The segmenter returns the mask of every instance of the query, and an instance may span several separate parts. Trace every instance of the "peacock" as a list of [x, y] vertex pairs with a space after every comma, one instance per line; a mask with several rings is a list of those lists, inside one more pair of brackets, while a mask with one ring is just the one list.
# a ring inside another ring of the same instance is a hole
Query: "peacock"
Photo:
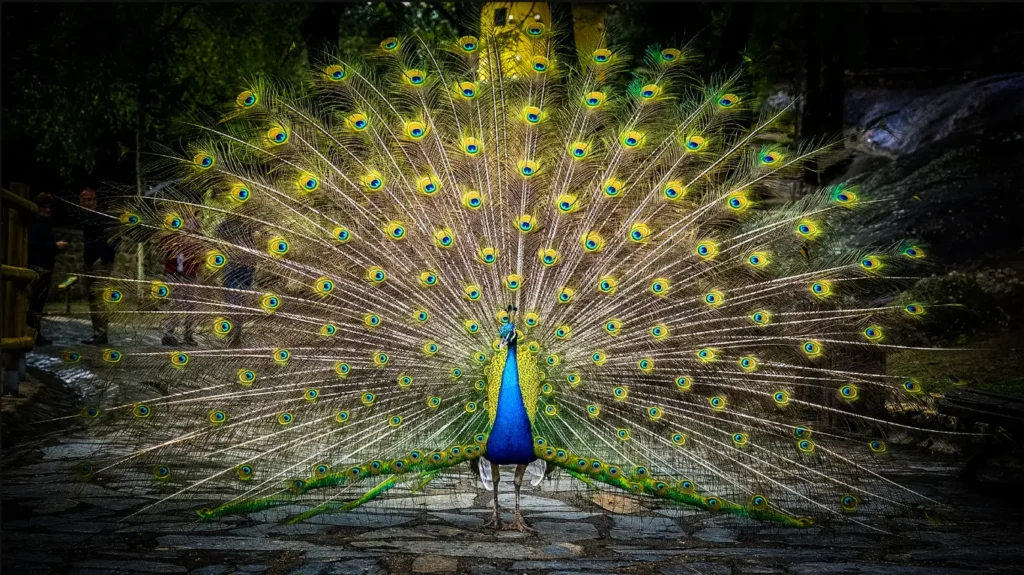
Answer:
[[[911, 241], [880, 247], [861, 247], [834, 233], [838, 222], [877, 200], [849, 181], [797, 196], [788, 182], [835, 143], [787, 144], [782, 134], [794, 102], [773, 106], [744, 96], [742, 72], [722, 73], [703, 83], [692, 72], [697, 56], [693, 48], [652, 46], [634, 68], [626, 50], [597, 39], [568, 55], [556, 49], [561, 32], [538, 15], [458, 38], [431, 39], [415, 32], [385, 39], [364, 57], [327, 56], [300, 86], [256, 76], [223, 109], [188, 123], [192, 136], [181, 149], [157, 148], [153, 167], [175, 182], [153, 197], [125, 196], [104, 212], [123, 251], [140, 244], [195, 263], [196, 274], [96, 278], [95, 287], [113, 326], [109, 345], [65, 350], [63, 361], [91, 366], [102, 390], [85, 409], [65, 418], [77, 435], [100, 439], [105, 447], [70, 471], [80, 480], [153, 487], [159, 495], [146, 509], [215, 493], [222, 503], [196, 511], [207, 519], [301, 502], [306, 507], [288, 522], [355, 509], [402, 485], [416, 492], [443, 474], [471, 467], [495, 494], [491, 527], [528, 531], [518, 505], [523, 479], [567, 475], [593, 490], [802, 528], [824, 520], [898, 513], [931, 500], [885, 476], [897, 457], [886, 441], [924, 431], [903, 415], [929, 406], [928, 382], [886, 372], [878, 357], [920, 347], [911, 329], [931, 308], [900, 291], [927, 249]], [[503, 526], [496, 492], [501, 466], [514, 466], [514, 521]], [[153, 335], [159, 325], [190, 329], [185, 342]]]

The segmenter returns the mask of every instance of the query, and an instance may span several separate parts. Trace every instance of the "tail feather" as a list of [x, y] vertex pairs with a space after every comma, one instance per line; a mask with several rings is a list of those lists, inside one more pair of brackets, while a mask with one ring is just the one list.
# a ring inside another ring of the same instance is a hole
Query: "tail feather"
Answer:
[[[221, 119], [195, 123], [197, 138], [181, 153], [160, 149], [157, 162], [179, 181], [157, 197], [127, 198], [114, 214], [123, 246], [139, 242], [197, 263], [195, 277], [102, 278], [103, 299], [116, 328], [111, 347], [98, 353], [68, 349], [64, 360], [93, 364], [107, 394], [72, 419], [111, 446], [108, 454], [75, 467], [79, 478], [101, 480], [143, 470], [160, 503], [213, 489], [233, 491], [231, 501], [199, 513], [206, 518], [319, 498], [322, 503], [289, 521], [355, 508], [406, 481], [425, 483], [455, 466], [483, 457], [497, 396], [488, 397], [488, 365], [501, 354], [496, 329], [509, 320], [509, 302], [522, 311], [521, 344], [537, 357], [540, 382], [533, 428], [537, 458], [588, 484], [706, 509], [806, 527], [817, 517], [848, 517], [859, 510], [889, 513], [924, 497], [888, 480], [887, 434], [922, 431], [890, 420], [887, 408], [924, 409], [927, 383], [864, 365], [858, 353], [920, 348], [901, 336], [927, 309], [897, 290], [925, 251], [911, 242], [873, 251], [828, 238], [830, 226], [870, 200], [846, 183], [785, 201], [786, 177], [835, 146], [833, 140], [789, 147], [778, 144], [776, 128], [793, 105], [751, 112], [738, 73], [718, 75], [711, 83], [691, 86], [689, 50], [654, 48], [628, 82], [624, 50], [587, 47], [574, 63], [558, 61], [549, 26], [531, 24], [511, 36], [486, 34], [430, 45], [418, 36], [385, 39], [367, 59], [332, 58], [313, 73], [308, 86], [284, 86], [253, 79]], [[181, 324], [198, 326], [199, 346], [172, 350], [152, 344], [146, 335]]]

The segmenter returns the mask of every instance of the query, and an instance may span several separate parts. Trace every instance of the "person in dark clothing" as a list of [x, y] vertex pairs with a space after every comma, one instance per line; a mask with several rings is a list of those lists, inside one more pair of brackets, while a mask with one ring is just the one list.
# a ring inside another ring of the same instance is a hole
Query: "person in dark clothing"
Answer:
[[99, 203], [95, 190], [87, 187], [80, 193], [80, 206], [84, 208], [82, 222], [86, 276], [83, 281], [88, 292], [93, 335], [81, 343], [91, 345], [103, 345], [107, 343], [108, 317], [103, 313], [102, 290], [94, 289], [98, 278], [92, 276], [108, 277], [112, 274], [116, 245], [108, 241], [108, 229], [111, 224], [110, 219], [99, 213]]
[[30, 287], [30, 299], [27, 317], [27, 325], [36, 331], [35, 345], [49, 345], [53, 342], [42, 335], [40, 318], [49, 294], [55, 260], [58, 253], [66, 249], [69, 244], [65, 241], [57, 241], [54, 234], [51, 217], [53, 197], [47, 193], [37, 195], [36, 203], [39, 207], [39, 214], [28, 227], [29, 252], [27, 266], [39, 275]]

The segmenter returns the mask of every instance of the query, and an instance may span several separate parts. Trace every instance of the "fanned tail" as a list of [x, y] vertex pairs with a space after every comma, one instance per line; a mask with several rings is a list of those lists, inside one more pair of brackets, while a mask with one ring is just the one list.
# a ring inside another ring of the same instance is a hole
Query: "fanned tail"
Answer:
[[[107, 393], [74, 418], [109, 447], [76, 467], [78, 478], [126, 481], [164, 501], [230, 491], [230, 501], [198, 512], [203, 517], [250, 512], [295, 501], [320, 501], [290, 521], [355, 508], [406, 482], [420, 489], [440, 473], [485, 455], [504, 360], [497, 336], [511, 303], [520, 310], [521, 381], [538, 457], [587, 484], [704, 509], [800, 526], [861, 511], [888, 513], [924, 497], [888, 480], [887, 435], [920, 430], [890, 421], [889, 411], [926, 407], [928, 383], [865, 366], [864, 357], [914, 347], [905, 329], [932, 308], [903, 298], [896, 289], [925, 251], [911, 242], [872, 251], [828, 238], [832, 223], [869, 201], [858, 187], [843, 184], [785, 201], [785, 178], [830, 148], [829, 142], [786, 147], [775, 128], [791, 106], [751, 113], [737, 73], [693, 84], [689, 50], [652, 48], [629, 80], [623, 49], [583, 46], [576, 61], [559, 61], [549, 24], [535, 20], [433, 45], [418, 36], [386, 38], [367, 59], [330, 58], [300, 87], [253, 80], [216, 121], [196, 121], [197, 137], [184, 153], [160, 148], [157, 162], [179, 181], [153, 198], [128, 198], [112, 217], [124, 247], [140, 242], [194, 264], [195, 272], [150, 279], [95, 278], [107, 312], [118, 328], [107, 350], [66, 350], [64, 360], [92, 364]], [[199, 332], [197, 346], [162, 347], [153, 334], [183, 328]]]

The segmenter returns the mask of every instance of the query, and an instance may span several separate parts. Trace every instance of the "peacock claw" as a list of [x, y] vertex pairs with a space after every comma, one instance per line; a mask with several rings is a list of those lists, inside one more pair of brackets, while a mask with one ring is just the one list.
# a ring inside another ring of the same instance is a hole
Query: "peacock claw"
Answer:
[[537, 531], [527, 525], [522, 515], [517, 511], [512, 522], [507, 525], [502, 529], [507, 530], [516, 530], [525, 533], [536, 533]]
[[484, 528], [492, 528], [499, 531], [502, 527], [499, 513], [496, 510], [492, 516], [492, 519], [483, 525]]

